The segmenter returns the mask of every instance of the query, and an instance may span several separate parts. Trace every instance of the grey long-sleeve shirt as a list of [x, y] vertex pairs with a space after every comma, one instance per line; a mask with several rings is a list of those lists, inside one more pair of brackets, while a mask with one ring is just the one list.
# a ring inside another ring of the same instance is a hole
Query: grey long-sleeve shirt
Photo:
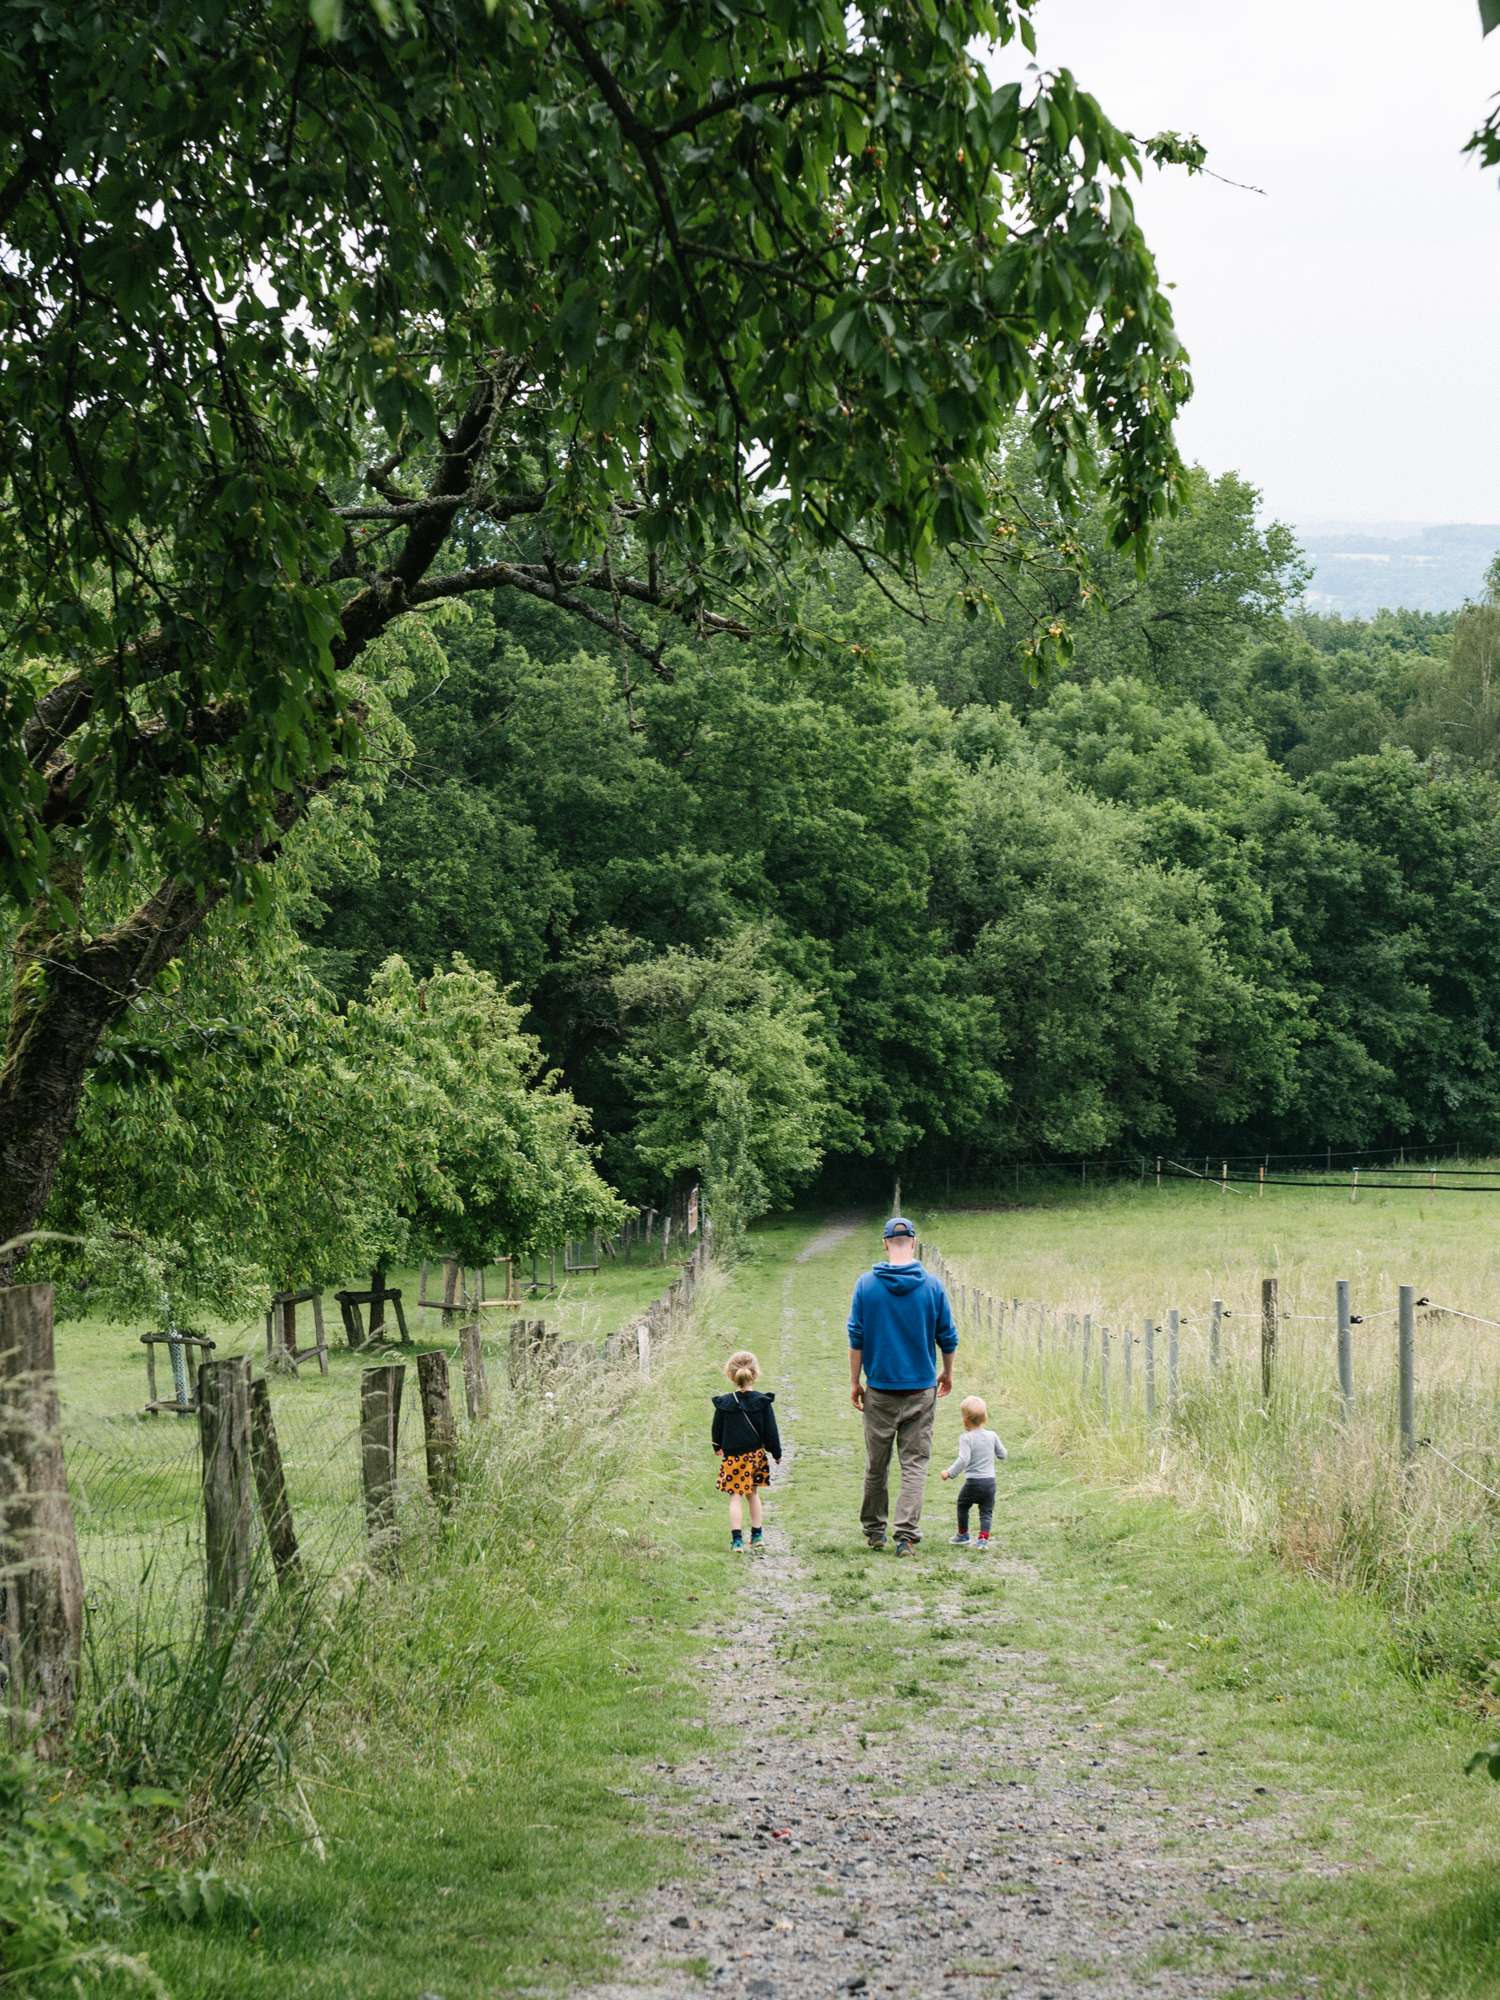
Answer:
[[1007, 1458], [1006, 1448], [996, 1432], [987, 1428], [964, 1430], [960, 1440], [958, 1456], [948, 1470], [948, 1476], [977, 1480], [994, 1480], [996, 1461], [1003, 1461]]

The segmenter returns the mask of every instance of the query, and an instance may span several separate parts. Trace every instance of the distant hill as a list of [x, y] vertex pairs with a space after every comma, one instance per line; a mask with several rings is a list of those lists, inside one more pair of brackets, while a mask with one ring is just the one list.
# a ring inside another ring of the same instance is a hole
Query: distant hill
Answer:
[[1408, 523], [1371, 523], [1324, 522], [1296, 526], [1297, 537], [1315, 569], [1304, 600], [1308, 610], [1365, 618], [1385, 607], [1447, 612], [1482, 594], [1485, 571], [1500, 550], [1500, 524], [1458, 524], [1419, 526]]

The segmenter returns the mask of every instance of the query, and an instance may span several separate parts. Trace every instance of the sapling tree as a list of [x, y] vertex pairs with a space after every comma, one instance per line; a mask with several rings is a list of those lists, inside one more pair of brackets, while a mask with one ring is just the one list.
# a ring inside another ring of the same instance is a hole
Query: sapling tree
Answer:
[[977, 49], [1032, 39], [1030, 2], [834, 6], [789, 0], [685, 8], [657, 0], [539, 0], [498, 8], [478, 0], [85, 0], [64, 9], [0, 3], [0, 800], [0, 885], [21, 913], [0, 1092], [0, 1242], [39, 1221], [102, 1037], [226, 901], [252, 900], [288, 829], [365, 751], [366, 652], [396, 622], [473, 591], [563, 608], [607, 632], [623, 676], [666, 675], [671, 631], [740, 634], [758, 617], [759, 585], [811, 551], [843, 549], [880, 577], [915, 578], [943, 550], [965, 561], [975, 607], [999, 588], [1020, 523], [992, 472], [1003, 429], [1023, 405], [1045, 493], [1066, 505], [1098, 472], [1120, 541], [1138, 543], [1176, 493], [1172, 420], [1189, 380], [1127, 186], [1143, 155], [1193, 160], [1171, 135], [1140, 149], [1065, 72], [994, 85]]

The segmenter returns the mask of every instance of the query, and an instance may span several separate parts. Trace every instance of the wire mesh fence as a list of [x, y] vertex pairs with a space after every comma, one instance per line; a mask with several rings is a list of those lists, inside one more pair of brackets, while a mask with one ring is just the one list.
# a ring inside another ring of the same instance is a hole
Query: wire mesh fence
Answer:
[[1285, 1293], [1277, 1279], [1264, 1280], [1256, 1293], [1241, 1285], [1190, 1307], [1113, 1306], [1095, 1296], [1060, 1302], [1002, 1297], [932, 1250], [928, 1262], [947, 1282], [961, 1330], [1004, 1381], [1022, 1373], [1040, 1390], [1039, 1405], [1057, 1420], [1123, 1447], [1131, 1439], [1141, 1460], [1173, 1453], [1196, 1460], [1205, 1478], [1275, 1489], [1285, 1503], [1349, 1514], [1376, 1488], [1413, 1524], [1412, 1545], [1421, 1541], [1421, 1518], [1500, 1517], [1500, 1318], [1434, 1298], [1410, 1285], [1361, 1298], [1342, 1282], [1323, 1293]]

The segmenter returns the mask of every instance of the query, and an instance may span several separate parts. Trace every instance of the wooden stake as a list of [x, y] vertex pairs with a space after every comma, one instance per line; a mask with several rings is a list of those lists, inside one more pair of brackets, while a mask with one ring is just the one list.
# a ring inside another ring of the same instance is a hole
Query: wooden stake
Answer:
[[1155, 1328], [1153, 1320], [1145, 1319], [1144, 1325], [1145, 1397], [1145, 1409], [1148, 1422], [1154, 1419], [1156, 1403], [1155, 1364]]
[[39, 1747], [50, 1750], [53, 1730], [71, 1715], [76, 1697], [83, 1614], [83, 1587], [60, 1433], [53, 1350], [53, 1285], [0, 1287], [0, 1578], [0, 1657], [6, 1667], [12, 1726], [25, 1736], [40, 1729]]
[[451, 1399], [447, 1357], [440, 1352], [423, 1352], [417, 1361], [429, 1487], [436, 1502], [445, 1509], [451, 1504], [456, 1487], [456, 1427]]
[[400, 1407], [405, 1371], [404, 1364], [389, 1364], [363, 1369], [361, 1377], [361, 1469], [367, 1527], [373, 1553], [381, 1560], [391, 1560], [397, 1549], [396, 1492]]
[[251, 1461], [261, 1516], [278, 1581], [285, 1587], [300, 1581], [301, 1566], [267, 1381], [263, 1378], [251, 1381], [248, 1392]]
[[1209, 1357], [1211, 1371], [1217, 1372], [1220, 1364], [1221, 1326], [1223, 1311], [1222, 1299], [1211, 1299], [1210, 1314]]
[[1262, 1280], [1261, 1335], [1261, 1377], [1263, 1402], [1269, 1404], [1273, 1391], [1279, 1319], [1278, 1294], [1278, 1279], [1271, 1277]]
[[249, 1357], [239, 1356], [203, 1363], [199, 1380], [199, 1411], [204, 1511], [208, 1614], [212, 1621], [236, 1616], [252, 1582], [253, 1514], [249, 1400], [251, 1365]]
[[471, 1425], [489, 1416], [490, 1404], [480, 1325], [476, 1323], [461, 1328], [459, 1336], [460, 1352], [465, 1382], [466, 1414]]

